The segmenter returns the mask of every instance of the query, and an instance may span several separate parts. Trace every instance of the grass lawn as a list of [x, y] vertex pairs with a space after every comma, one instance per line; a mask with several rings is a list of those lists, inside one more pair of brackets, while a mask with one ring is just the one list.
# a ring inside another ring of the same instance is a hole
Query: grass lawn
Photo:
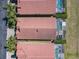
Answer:
[[79, 9], [78, 4], [79, 6], [79, 1], [77, 0], [67, 0], [67, 16], [68, 16], [66, 21], [67, 23], [67, 27], [66, 31], [67, 29], [66, 36], [66, 44], [64, 45], [65, 47], [65, 59], [79, 59], [79, 55], [78, 57], [79, 53], [78, 55], [79, 51], [79, 45], [78, 47], [79, 43]]

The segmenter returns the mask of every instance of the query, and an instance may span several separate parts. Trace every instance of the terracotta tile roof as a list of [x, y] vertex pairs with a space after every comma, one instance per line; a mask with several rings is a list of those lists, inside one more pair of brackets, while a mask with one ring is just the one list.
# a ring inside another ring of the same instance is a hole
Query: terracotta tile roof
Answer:
[[36, 44], [31, 44], [33, 43], [27, 44], [26, 44], [22, 42], [23, 43], [17, 43], [17, 48], [16, 46], [17, 50], [17, 55], [18, 59], [54, 59], [54, 44], [50, 43]]
[[18, 8], [18, 13], [21, 14], [52, 14], [56, 12], [56, 0], [18, 0], [18, 5], [17, 6], [21, 8]]
[[[56, 19], [52, 17], [19, 17], [21, 18], [17, 18], [17, 26], [19, 26], [23, 28], [51, 28], [55, 29], [56, 27]], [[26, 25], [26, 26], [25, 27], [25, 25]]]
[[39, 17], [36, 17], [32, 18], [34, 17], [31, 18], [27, 17], [29, 18], [26, 17], [24, 18], [17, 18], [17, 23], [16, 27], [17, 25], [16, 35], [17, 39], [51, 39], [49, 40], [57, 38], [56, 37], [56, 22], [55, 18], [51, 17], [43, 17], [45, 18], [41, 17], [43, 18]]

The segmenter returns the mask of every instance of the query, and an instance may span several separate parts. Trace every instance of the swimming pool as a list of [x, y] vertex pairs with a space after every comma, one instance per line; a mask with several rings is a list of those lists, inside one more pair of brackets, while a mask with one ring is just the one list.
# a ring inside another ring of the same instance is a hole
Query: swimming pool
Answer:
[[55, 47], [56, 45], [55, 50], [55, 59], [64, 59], [64, 52], [62, 52], [62, 50], [64, 46], [61, 44], [56, 44]]
[[62, 0], [57, 0], [57, 8], [63, 8], [63, 4]]
[[55, 59], [59, 59], [58, 56], [58, 48], [56, 48], [55, 51]]
[[57, 19], [56, 23], [57, 21], [57, 31], [62, 31], [62, 20], [61, 19]]
[[57, 12], [58, 12], [62, 13], [64, 10], [63, 4], [63, 0], [56, 0], [56, 5], [57, 9], [56, 7]]

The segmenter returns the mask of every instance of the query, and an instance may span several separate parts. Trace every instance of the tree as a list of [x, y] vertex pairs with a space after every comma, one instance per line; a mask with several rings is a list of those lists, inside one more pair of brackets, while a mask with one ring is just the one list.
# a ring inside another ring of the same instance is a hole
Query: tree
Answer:
[[56, 18], [60, 18], [65, 19], [67, 18], [67, 16], [66, 12], [62, 13], [56, 13]]
[[10, 36], [6, 43], [7, 50], [11, 52], [16, 50], [16, 41], [15, 37], [11, 36]]
[[8, 27], [11, 28], [15, 28], [16, 20], [16, 6], [11, 3], [10, 2], [7, 6], [7, 15], [8, 21], [7, 19]]

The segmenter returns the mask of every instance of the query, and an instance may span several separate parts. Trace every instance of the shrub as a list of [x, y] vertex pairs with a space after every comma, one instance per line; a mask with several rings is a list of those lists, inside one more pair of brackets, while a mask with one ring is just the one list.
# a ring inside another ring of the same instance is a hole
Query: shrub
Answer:
[[56, 44], [65, 44], [66, 42], [66, 40], [58, 39], [57, 39], [53, 42]]
[[54, 14], [54, 17], [59, 18], [66, 19], [67, 18], [67, 14], [65, 13], [58, 13]]
[[15, 28], [16, 20], [16, 6], [14, 5], [11, 4], [13, 3], [9, 3], [7, 6], [7, 16], [8, 20], [7, 21], [9, 29], [10, 28]]
[[10, 52], [15, 51], [16, 47], [16, 42], [15, 37], [11, 36], [10, 36], [6, 43], [7, 50]]

